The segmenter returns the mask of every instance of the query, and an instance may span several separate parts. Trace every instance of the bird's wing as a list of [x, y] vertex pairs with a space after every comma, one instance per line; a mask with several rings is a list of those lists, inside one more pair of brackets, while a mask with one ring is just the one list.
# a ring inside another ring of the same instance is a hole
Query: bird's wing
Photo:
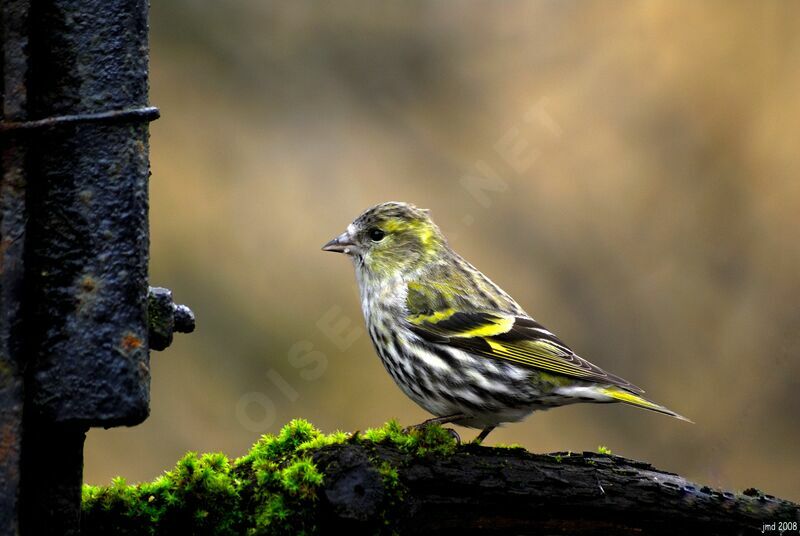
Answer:
[[435, 311], [410, 311], [406, 320], [411, 330], [422, 339], [431, 343], [459, 349], [474, 355], [506, 361], [538, 370], [592, 382], [615, 385], [633, 393], [645, 392], [622, 378], [608, 373], [577, 355], [568, 347], [540, 324], [528, 316], [501, 312], [473, 311], [466, 312], [448, 308]]

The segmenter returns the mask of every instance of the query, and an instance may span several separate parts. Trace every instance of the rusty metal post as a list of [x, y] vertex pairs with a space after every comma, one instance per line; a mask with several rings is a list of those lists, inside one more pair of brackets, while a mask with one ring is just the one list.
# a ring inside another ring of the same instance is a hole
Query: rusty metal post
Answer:
[[[147, 119], [140, 116], [148, 108], [147, 2], [143, 0], [42, 0], [32, 3], [29, 45], [28, 100], [29, 120], [87, 115], [87, 119], [31, 131], [27, 196], [29, 219], [26, 242], [27, 290], [32, 375], [29, 397], [38, 416], [53, 422], [97, 426], [132, 425], [141, 422], [149, 412], [149, 362], [147, 348], [147, 261], [148, 257], [147, 184], [149, 171]], [[125, 113], [113, 121], [98, 122], [93, 115], [115, 111]]]
[[[26, 179], [24, 170], [26, 150], [12, 140], [1, 139], [0, 144], [2, 155], [2, 173], [0, 177], [0, 535], [18, 534], [18, 501], [20, 478], [23, 409], [22, 344], [23, 339], [21, 335], [24, 274], [23, 260], [27, 214], [25, 201]], [[2, 39], [2, 56], [0, 66], [3, 100], [0, 116], [3, 122], [26, 120], [26, 88], [27, 58], [26, 54], [29, 5], [28, 0], [6, 0], [0, 6], [0, 35]]]
[[[0, 181], [0, 413], [0, 534], [78, 534], [84, 434], [89, 427], [135, 425], [146, 419], [149, 411], [149, 336], [153, 333], [156, 350], [167, 346], [174, 332], [193, 329], [192, 312], [171, 303], [171, 294], [148, 299], [148, 122], [159, 115], [148, 103], [148, 0], [4, 0], [1, 9], [3, 112], [1, 126], [3, 172]], [[148, 322], [149, 309], [163, 313]]]

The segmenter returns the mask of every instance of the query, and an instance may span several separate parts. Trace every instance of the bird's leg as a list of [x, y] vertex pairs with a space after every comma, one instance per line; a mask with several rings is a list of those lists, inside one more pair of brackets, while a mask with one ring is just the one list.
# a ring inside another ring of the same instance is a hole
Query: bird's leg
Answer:
[[[466, 415], [459, 413], [451, 415], [433, 418], [424, 421], [420, 424], [408, 427], [404, 430], [406, 433], [414, 429], [421, 429], [433, 424], [447, 424], [467, 417]], [[459, 434], [454, 429], [445, 429], [455, 440], [457, 444], [461, 443]]]
[[473, 441], [474, 444], [480, 445], [485, 438], [497, 427], [495, 426], [489, 426], [485, 428], [480, 432], [480, 433]]

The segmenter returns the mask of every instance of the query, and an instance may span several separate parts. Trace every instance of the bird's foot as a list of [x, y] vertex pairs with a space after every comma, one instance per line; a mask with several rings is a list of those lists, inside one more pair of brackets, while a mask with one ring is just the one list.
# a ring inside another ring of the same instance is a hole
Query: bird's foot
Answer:
[[460, 436], [456, 430], [451, 428], [445, 428], [445, 431], [448, 432], [455, 441], [457, 445], [461, 445], [461, 440]]
[[[403, 431], [405, 433], [409, 433], [414, 430], [421, 430], [431, 425], [438, 424], [447, 424], [464, 418], [466, 416], [462, 414], [455, 414], [446, 416], [433, 418], [424, 421], [419, 424], [407, 427]], [[455, 430], [447, 428], [445, 429], [460, 445], [460, 436]]]
[[[403, 433], [407, 434], [413, 431], [421, 431], [429, 426], [437, 423], [428, 423], [427, 421], [416, 425], [410, 426], [403, 429]], [[457, 445], [461, 445], [461, 440], [460, 436], [456, 430], [451, 428], [443, 428], [443, 430], [449, 434], [455, 441]]]

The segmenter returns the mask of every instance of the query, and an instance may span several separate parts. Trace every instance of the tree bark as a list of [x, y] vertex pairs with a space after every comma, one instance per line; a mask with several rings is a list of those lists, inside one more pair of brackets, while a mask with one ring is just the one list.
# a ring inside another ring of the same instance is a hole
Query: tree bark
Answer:
[[[765, 524], [785, 522], [794, 523], [794, 533], [800, 525], [800, 505], [767, 495], [753, 488], [737, 494], [690, 482], [675, 474], [658, 470], [646, 463], [614, 456], [585, 452], [581, 454], [560, 453], [539, 455], [520, 449], [490, 448], [467, 445], [448, 456], [414, 456], [388, 445], [366, 446], [352, 443], [327, 447], [314, 453], [313, 458], [324, 475], [323, 489], [318, 494], [325, 532], [379, 530], [394, 526], [400, 534], [419, 533], [544, 534], [604, 535], [609, 534], [702, 534], [706, 535], [761, 534]], [[382, 465], [396, 469], [396, 478], [379, 469]]]

